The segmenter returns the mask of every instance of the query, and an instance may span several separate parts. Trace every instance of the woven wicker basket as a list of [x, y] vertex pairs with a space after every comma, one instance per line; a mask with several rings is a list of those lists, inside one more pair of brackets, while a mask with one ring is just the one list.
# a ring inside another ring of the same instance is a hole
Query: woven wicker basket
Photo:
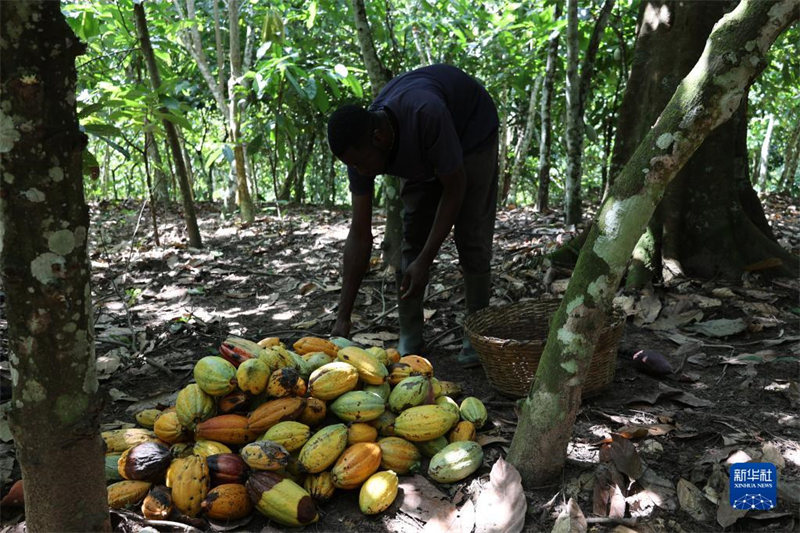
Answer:
[[[534, 379], [549, 329], [550, 318], [560, 305], [558, 300], [526, 301], [496, 307], [487, 307], [468, 316], [464, 322], [464, 328], [468, 337], [479, 356], [489, 382], [499, 393], [509, 396], [522, 397], [527, 395]], [[625, 322], [624, 317], [614, 314], [612, 320], [601, 332], [582, 391], [582, 397], [586, 398], [599, 392], [613, 381], [616, 364], [617, 347], [623, 331]]]

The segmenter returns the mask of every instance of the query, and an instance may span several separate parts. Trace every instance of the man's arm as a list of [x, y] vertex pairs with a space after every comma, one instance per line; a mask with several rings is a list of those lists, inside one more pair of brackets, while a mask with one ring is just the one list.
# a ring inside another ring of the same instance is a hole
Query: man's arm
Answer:
[[352, 217], [349, 231], [344, 248], [342, 289], [340, 296], [336, 321], [331, 335], [348, 337], [351, 326], [351, 315], [361, 282], [368, 269], [372, 248], [373, 235], [371, 230], [372, 214], [372, 193], [362, 195], [352, 195]]
[[406, 298], [420, 293], [427, 283], [430, 266], [438, 253], [439, 249], [455, 223], [463, 201], [466, 188], [466, 174], [462, 164], [455, 171], [449, 174], [439, 175], [438, 178], [443, 188], [434, 221], [426, 242], [417, 258], [406, 269], [401, 286], [401, 298]]

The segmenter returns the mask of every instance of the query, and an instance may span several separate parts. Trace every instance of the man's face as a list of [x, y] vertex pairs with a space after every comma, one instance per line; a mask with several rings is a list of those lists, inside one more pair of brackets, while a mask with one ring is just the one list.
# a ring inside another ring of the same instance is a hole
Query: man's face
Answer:
[[340, 160], [347, 165], [354, 168], [360, 174], [366, 176], [373, 176], [385, 172], [387, 157], [383, 151], [372, 143], [366, 143], [357, 148], [351, 146], [341, 155]]

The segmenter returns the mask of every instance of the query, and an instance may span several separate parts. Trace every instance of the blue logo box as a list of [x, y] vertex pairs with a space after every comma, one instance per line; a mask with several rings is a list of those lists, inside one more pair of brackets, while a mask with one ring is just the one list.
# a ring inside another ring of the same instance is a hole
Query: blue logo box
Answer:
[[777, 503], [777, 469], [773, 463], [736, 463], [730, 467], [730, 504], [734, 509], [745, 510], [768, 510], [774, 508]]

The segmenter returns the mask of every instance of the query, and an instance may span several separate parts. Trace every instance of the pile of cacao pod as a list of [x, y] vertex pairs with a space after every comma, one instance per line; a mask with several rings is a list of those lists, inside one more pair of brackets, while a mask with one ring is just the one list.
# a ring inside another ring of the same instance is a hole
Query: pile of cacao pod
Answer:
[[417, 472], [428, 457], [427, 477], [442, 484], [463, 480], [481, 466], [484, 451], [475, 440], [477, 431], [487, 420], [487, 410], [478, 398], [468, 397], [458, 403], [453, 399], [462, 393], [456, 383], [436, 379], [430, 361], [418, 355], [401, 356], [395, 349], [361, 348], [344, 338], [301, 337], [290, 350], [275, 336], [256, 342], [231, 336], [220, 345], [220, 356], [205, 356], [194, 364], [194, 381], [179, 391], [174, 405], [163, 410], [149, 409], [135, 414], [139, 427], [102, 432], [107, 450], [106, 461], [109, 507], [140, 506], [143, 517], [153, 520], [174, 516], [201, 517], [223, 522], [246, 519], [255, 509], [281, 525], [302, 526], [318, 521], [317, 505], [330, 499], [337, 490], [359, 490], [359, 507], [364, 514], [377, 514], [389, 508], [398, 493], [398, 476]]

